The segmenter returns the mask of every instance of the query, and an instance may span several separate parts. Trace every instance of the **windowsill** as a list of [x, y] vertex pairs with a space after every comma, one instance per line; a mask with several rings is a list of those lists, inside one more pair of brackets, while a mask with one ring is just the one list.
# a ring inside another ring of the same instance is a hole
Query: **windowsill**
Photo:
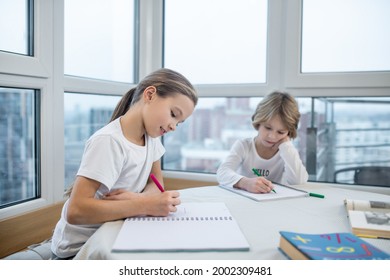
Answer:
[[216, 182], [217, 184], [216, 174], [209, 174], [193, 172], [175, 171], [169, 171], [163, 170], [163, 173], [164, 177], [169, 178], [180, 179], [189, 180], [193, 180], [209, 182]]

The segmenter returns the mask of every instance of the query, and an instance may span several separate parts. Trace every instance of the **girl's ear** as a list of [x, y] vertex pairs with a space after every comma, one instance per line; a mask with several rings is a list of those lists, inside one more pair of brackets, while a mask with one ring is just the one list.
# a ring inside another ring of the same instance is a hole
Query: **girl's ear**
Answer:
[[143, 97], [145, 102], [149, 102], [153, 100], [157, 95], [157, 91], [156, 87], [152, 86], [150, 86], [146, 88], [143, 93]]

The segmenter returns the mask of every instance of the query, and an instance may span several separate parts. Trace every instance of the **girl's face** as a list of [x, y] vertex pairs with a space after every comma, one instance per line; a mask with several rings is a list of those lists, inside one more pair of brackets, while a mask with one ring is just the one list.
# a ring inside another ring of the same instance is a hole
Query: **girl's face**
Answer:
[[171, 131], [175, 131], [177, 126], [181, 123], [191, 115], [194, 109], [194, 104], [192, 100], [188, 97], [181, 94], [177, 94], [171, 97], [162, 98], [155, 93], [150, 96], [150, 98], [148, 101], [144, 116], [144, 124], [146, 132], [148, 135], [155, 138], [163, 135]]
[[258, 131], [258, 138], [260, 142], [260, 144], [264, 146], [265, 147], [273, 147], [274, 145], [279, 143], [288, 137], [288, 131], [286, 127], [282, 122], [279, 116], [276, 116], [272, 118], [267, 122], [263, 123], [260, 124]]

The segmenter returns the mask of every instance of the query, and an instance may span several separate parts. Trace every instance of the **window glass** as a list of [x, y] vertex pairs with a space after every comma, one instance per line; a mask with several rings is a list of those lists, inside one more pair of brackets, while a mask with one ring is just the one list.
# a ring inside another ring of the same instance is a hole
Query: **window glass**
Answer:
[[[377, 185], [386, 185], [390, 187], [390, 97], [383, 98], [328, 98], [334, 111], [334, 135], [332, 140], [335, 144], [334, 159], [335, 165], [335, 180], [341, 183], [359, 183]], [[373, 166], [378, 167], [376, 170], [365, 168]], [[369, 177], [366, 181], [362, 175]]]
[[39, 104], [38, 95], [36, 91], [31, 89], [0, 88], [0, 186], [0, 208], [4, 207], [39, 197], [40, 190], [38, 182], [40, 173], [39, 170], [39, 153], [38, 149], [39, 145], [39, 109], [36, 104]]
[[65, 44], [64, 48], [65, 56], [64, 60], [65, 68], [65, 74], [69, 75], [86, 77], [98, 79], [132, 83], [134, 78], [134, 1], [130, 0], [118, 0], [114, 1], [104, 0], [68, 0], [64, 1], [65, 9]]
[[26, 0], [0, 0], [0, 50], [10, 52], [26, 55], [32, 55], [32, 48], [30, 47], [32, 44], [32, 16], [32, 1]]
[[[167, 151], [163, 159], [163, 164], [164, 170], [177, 170], [210, 173], [215, 173], [221, 162], [227, 155], [231, 147], [237, 139], [255, 137], [257, 132], [252, 125], [251, 118], [258, 104], [262, 98], [256, 98], [200, 98], [196, 109], [190, 118], [177, 129], [174, 133], [170, 133], [164, 136], [164, 145]], [[310, 117], [311, 112], [310, 99], [299, 99], [302, 115], [301, 122], [306, 124]], [[294, 144], [299, 147], [301, 153], [301, 157], [305, 158], [304, 149], [299, 146], [307, 143], [299, 138], [294, 140]], [[302, 125], [299, 130], [299, 136], [302, 136]]]
[[86, 140], [96, 131], [108, 123], [114, 110], [116, 105], [120, 101], [120, 96], [97, 95], [73, 93], [65, 93], [64, 104], [64, 122], [65, 132], [64, 130], [65, 154], [65, 188], [72, 184], [79, 167], [84, 149]]
[[165, 0], [164, 39], [164, 66], [179, 71], [196, 84], [221, 84], [244, 83], [266, 83], [267, 14], [267, 0], [248, 0], [244, 1], [234, 0]]
[[321, 72], [347, 72], [370, 71], [390, 71], [390, 65], [390, 21], [389, 13], [390, 9], [390, 1], [382, 0], [303, 0], [302, 35], [302, 73]]
[[[356, 182], [353, 172], [338, 174], [337, 171], [346, 168], [372, 166], [380, 167], [382, 171], [386, 167], [390, 169], [390, 97], [382, 98], [323, 98], [297, 97], [301, 116], [298, 131], [298, 137], [293, 141], [310, 176], [310, 181], [316, 181], [371, 185], [378, 185], [374, 178], [369, 182]], [[193, 115], [174, 132], [164, 136], [163, 141], [167, 151], [163, 158], [163, 170], [215, 173], [221, 162], [227, 155], [234, 141], [241, 138], [254, 137], [257, 133], [251, 123], [251, 117], [257, 104], [262, 98], [210, 98], [202, 97]], [[390, 186], [390, 181], [382, 180], [382, 184]]]

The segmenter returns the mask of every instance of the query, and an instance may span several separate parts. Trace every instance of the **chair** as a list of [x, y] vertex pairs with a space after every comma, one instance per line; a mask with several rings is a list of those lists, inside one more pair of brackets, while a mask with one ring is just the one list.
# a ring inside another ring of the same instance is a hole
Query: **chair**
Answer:
[[354, 172], [353, 177], [353, 183], [356, 184], [361, 185], [384, 186], [390, 187], [390, 167], [384, 166], [360, 166], [356, 167], [345, 168], [338, 170], [334, 173], [334, 182], [342, 183], [342, 181], [337, 178], [339, 174], [349, 172]]

